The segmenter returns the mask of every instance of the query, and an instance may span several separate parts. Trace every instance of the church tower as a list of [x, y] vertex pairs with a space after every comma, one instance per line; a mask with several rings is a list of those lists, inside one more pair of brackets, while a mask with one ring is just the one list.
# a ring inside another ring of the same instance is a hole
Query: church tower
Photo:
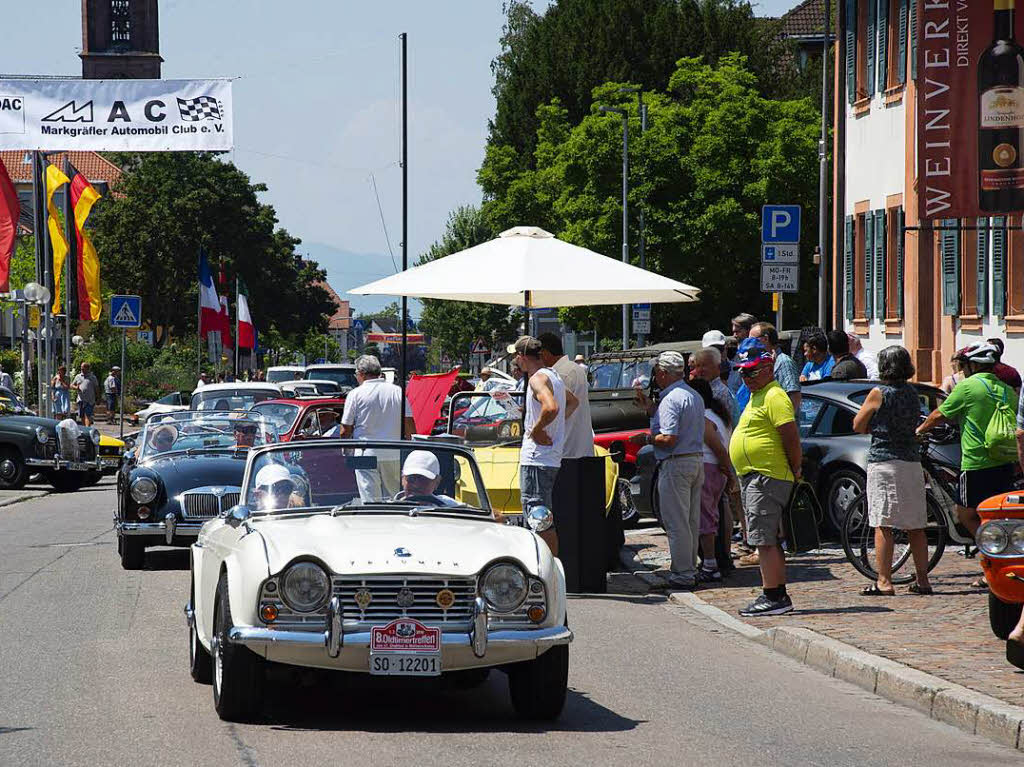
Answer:
[[159, 54], [159, 37], [157, 0], [82, 0], [83, 42], [81, 55], [83, 79], [160, 79], [162, 59]]

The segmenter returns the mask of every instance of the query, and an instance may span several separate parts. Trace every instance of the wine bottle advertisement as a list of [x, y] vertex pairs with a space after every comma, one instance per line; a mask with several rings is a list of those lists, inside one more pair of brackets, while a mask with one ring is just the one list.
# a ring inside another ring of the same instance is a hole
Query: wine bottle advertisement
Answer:
[[918, 0], [917, 112], [918, 196], [921, 219], [985, 217], [996, 214], [1024, 211], [1024, 46], [1023, 0]]

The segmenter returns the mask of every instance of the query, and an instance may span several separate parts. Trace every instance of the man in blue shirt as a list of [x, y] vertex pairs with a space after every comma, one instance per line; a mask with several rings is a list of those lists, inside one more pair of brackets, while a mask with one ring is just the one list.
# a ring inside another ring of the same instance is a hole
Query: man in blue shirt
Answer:
[[703, 447], [706, 440], [722, 464], [729, 465], [728, 455], [713, 425], [705, 419], [703, 399], [685, 383], [686, 365], [684, 358], [678, 352], [668, 351], [659, 355], [653, 374], [661, 392], [656, 409], [641, 388], [637, 388], [637, 400], [650, 416], [650, 434], [638, 435], [654, 446], [655, 455], [659, 462], [657, 486], [661, 519], [668, 538], [671, 557], [670, 586], [691, 591], [696, 588], [701, 492], [704, 480]]
[[815, 381], [830, 377], [835, 360], [829, 355], [827, 338], [822, 334], [809, 337], [804, 343], [804, 353], [808, 361], [801, 372], [800, 381]]

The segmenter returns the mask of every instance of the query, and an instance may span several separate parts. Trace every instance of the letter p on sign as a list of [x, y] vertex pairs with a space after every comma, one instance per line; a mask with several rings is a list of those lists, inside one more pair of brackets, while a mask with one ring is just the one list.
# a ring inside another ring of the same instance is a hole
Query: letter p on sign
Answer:
[[800, 225], [801, 207], [797, 205], [764, 205], [762, 209], [762, 243], [798, 243], [800, 238]]

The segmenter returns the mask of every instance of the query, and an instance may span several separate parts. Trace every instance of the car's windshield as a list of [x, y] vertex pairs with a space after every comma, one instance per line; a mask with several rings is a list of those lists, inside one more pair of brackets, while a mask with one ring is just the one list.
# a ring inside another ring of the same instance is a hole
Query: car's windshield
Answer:
[[266, 389], [254, 389], [239, 387], [239, 388], [211, 390], [201, 390], [193, 394], [190, 406], [192, 410], [218, 410], [222, 411], [247, 410], [259, 402], [280, 397], [280, 393], [274, 390]]
[[182, 397], [180, 392], [172, 392], [154, 401], [156, 404], [171, 405], [182, 405]]
[[463, 438], [464, 443], [476, 446], [493, 445], [521, 439], [524, 397], [523, 392], [500, 390], [496, 390], [491, 392], [471, 392], [459, 393], [452, 398], [450, 409], [451, 415], [449, 431]]
[[188, 451], [243, 449], [260, 446], [277, 441], [277, 432], [272, 423], [257, 413], [247, 412], [195, 411], [182, 411], [153, 417], [148, 420], [139, 438], [141, 461], [161, 454]]
[[649, 385], [651, 373], [655, 357], [649, 358], [634, 358], [623, 360], [612, 360], [599, 362], [591, 367], [592, 389], [615, 389], [628, 388], [639, 385], [645, 388]]
[[347, 441], [288, 443], [286, 447], [262, 451], [251, 459], [242, 502], [253, 512], [290, 512], [297, 509], [330, 508], [336, 511], [399, 510], [406, 514], [413, 507], [421, 511], [433, 510], [480, 515], [490, 513], [490, 506], [471, 453], [455, 447], [427, 442], [409, 442], [399, 447], [392, 443]]
[[354, 368], [320, 368], [307, 370], [304, 377], [306, 379], [314, 379], [332, 381], [336, 383], [340, 389], [347, 390], [354, 388], [358, 385]]
[[267, 373], [266, 380], [271, 383], [279, 383], [283, 381], [287, 381], [294, 380], [297, 374], [301, 375], [303, 371], [300, 369], [280, 369], [278, 370], [269, 370]]
[[264, 402], [253, 406], [252, 411], [262, 416], [274, 426], [275, 431], [279, 434], [283, 434], [289, 431], [294, 423], [300, 409], [298, 406], [286, 403]]

